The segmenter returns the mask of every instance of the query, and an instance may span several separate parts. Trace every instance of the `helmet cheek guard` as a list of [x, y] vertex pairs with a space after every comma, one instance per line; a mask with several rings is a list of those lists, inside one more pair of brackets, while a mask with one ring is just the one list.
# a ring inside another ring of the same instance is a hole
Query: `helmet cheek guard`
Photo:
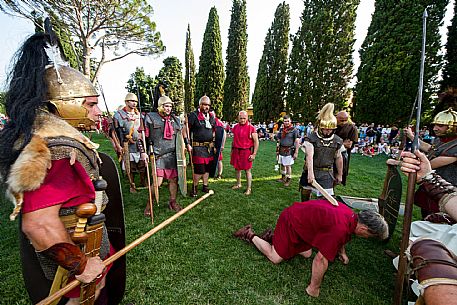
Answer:
[[48, 87], [48, 91], [47, 98], [51, 104], [55, 106], [60, 117], [61, 117], [74, 127], [80, 130], [91, 130], [95, 124], [95, 122], [88, 118], [88, 111], [83, 105], [86, 97], [95, 96], [99, 95], [95, 88], [88, 78], [80, 72], [68, 66], [59, 66], [58, 69], [59, 74], [57, 74], [54, 66], [45, 70], [45, 77]]

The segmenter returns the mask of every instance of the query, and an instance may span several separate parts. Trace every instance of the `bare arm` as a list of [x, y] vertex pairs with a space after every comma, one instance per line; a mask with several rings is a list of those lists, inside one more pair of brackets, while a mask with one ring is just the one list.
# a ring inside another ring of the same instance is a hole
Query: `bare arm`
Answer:
[[302, 148], [303, 146], [305, 150], [306, 159], [306, 163], [308, 174], [308, 183], [311, 184], [314, 179], [313, 161], [314, 151], [314, 147], [310, 142], [306, 141], [302, 144]]
[[430, 162], [432, 169], [434, 169], [442, 167], [453, 163], [457, 161], [457, 157], [440, 156], [430, 160]]
[[336, 175], [337, 182], [340, 183], [342, 182], [343, 166], [343, 159], [341, 154], [341, 150], [338, 150], [336, 154], [336, 160], [335, 158], [337, 172]]
[[339, 253], [339, 258], [345, 266], [346, 265], [349, 263], [349, 259], [346, 252], [345, 247], [345, 245], [344, 245], [340, 248]]
[[311, 281], [307, 288], [306, 287], [306, 291], [310, 296], [314, 297], [318, 297], [320, 292], [320, 288], [324, 275], [328, 268], [328, 260], [320, 253], [322, 252], [318, 252], [313, 260], [312, 266], [312, 270]]
[[254, 149], [253, 153], [249, 156], [249, 158], [252, 162], [254, 160], [258, 150], [259, 144], [258, 134], [256, 133], [252, 133], [252, 137], [254, 144]]
[[300, 146], [300, 138], [297, 138], [294, 143], [295, 151], [293, 157], [293, 159], [296, 159], [298, 156], [298, 154]]
[[62, 205], [56, 205], [28, 213], [24, 213], [22, 217], [22, 230], [31, 242], [33, 246], [37, 251], [41, 251], [47, 249], [57, 243], [73, 243], [62, 222], [59, 217], [59, 211]]

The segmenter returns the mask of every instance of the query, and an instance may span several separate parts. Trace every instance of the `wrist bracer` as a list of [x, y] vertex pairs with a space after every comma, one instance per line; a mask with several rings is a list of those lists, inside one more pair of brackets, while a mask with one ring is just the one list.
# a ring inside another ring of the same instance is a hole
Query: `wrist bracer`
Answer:
[[411, 271], [414, 272], [422, 290], [430, 286], [437, 285], [457, 285], [457, 257], [442, 243], [436, 240], [423, 238], [425, 239], [418, 239], [411, 245], [407, 254], [410, 263]]
[[449, 200], [457, 195], [457, 188], [450, 183], [445, 180], [433, 171], [421, 179], [421, 185], [427, 192], [429, 196], [437, 202], [439, 202], [440, 211], [446, 212], [445, 207]]
[[59, 265], [65, 269], [69, 271], [69, 276], [74, 275], [80, 275], [84, 270], [87, 263], [87, 258], [78, 246], [70, 243], [57, 243], [49, 248], [40, 252], [42, 254], [46, 256], [54, 261]]

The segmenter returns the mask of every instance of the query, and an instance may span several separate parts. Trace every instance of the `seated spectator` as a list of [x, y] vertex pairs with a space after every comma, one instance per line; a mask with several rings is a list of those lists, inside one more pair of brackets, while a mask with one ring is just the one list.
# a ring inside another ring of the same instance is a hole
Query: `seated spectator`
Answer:
[[367, 145], [363, 147], [363, 152], [361, 153], [365, 156], [373, 157], [375, 154], [375, 152], [373, 146], [370, 144]]
[[383, 138], [381, 138], [377, 148], [377, 153], [379, 154], [383, 153], [387, 155], [389, 155], [390, 151], [388, 144], [385, 142]]

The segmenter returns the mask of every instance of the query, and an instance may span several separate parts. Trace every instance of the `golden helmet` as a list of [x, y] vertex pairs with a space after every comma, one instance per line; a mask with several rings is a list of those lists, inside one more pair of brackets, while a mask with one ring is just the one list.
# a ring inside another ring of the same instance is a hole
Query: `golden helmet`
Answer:
[[137, 96], [133, 93], [128, 93], [125, 97], [124, 101], [134, 101], [138, 102], [138, 100]]
[[333, 113], [334, 113], [334, 104], [332, 103], [327, 103], [321, 110], [318, 115], [317, 118], [318, 122], [318, 126], [319, 128], [330, 129], [336, 129], [337, 127], [337, 120]]
[[87, 117], [88, 111], [83, 105], [85, 97], [96, 96], [100, 96], [88, 78], [80, 72], [68, 66], [58, 66], [58, 74], [54, 66], [53, 66], [46, 69], [45, 74], [45, 78], [48, 87], [47, 94], [47, 98], [51, 104], [55, 106], [59, 116], [65, 120], [71, 125], [76, 128], [84, 130], [89, 130], [93, 127], [95, 122]]
[[456, 126], [457, 126], [457, 113], [455, 110], [454, 112], [452, 108], [447, 109], [447, 110], [440, 112], [435, 116], [433, 121], [432, 124], [448, 125], [449, 127]]
[[432, 124], [436, 124], [449, 126], [448, 127], [448, 129], [446, 133], [446, 136], [453, 136], [457, 134], [457, 112], [455, 111], [451, 108], [448, 109], [440, 112], [435, 116], [433, 121]]

